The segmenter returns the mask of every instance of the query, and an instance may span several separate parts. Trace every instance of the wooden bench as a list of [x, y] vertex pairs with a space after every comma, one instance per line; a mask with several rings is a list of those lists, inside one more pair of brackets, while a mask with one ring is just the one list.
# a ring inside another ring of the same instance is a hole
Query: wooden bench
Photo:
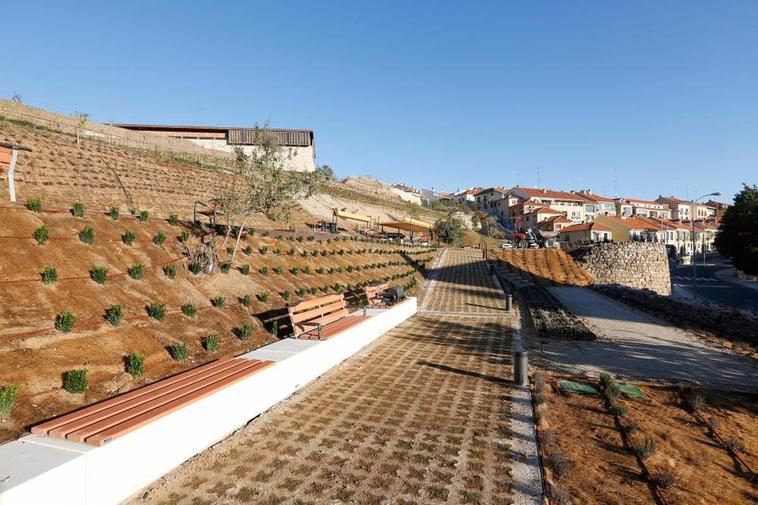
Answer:
[[198, 367], [90, 406], [37, 425], [32, 428], [32, 433], [86, 443], [95, 446], [101, 446], [136, 429], [244, 379], [272, 365], [274, 361], [251, 360], [227, 357], [219, 359]]
[[343, 294], [333, 294], [307, 300], [288, 307], [288, 312], [294, 335], [299, 338], [314, 339], [329, 338], [344, 330], [361, 322], [367, 316], [350, 316], [347, 307]]
[[383, 283], [373, 286], [368, 286], [364, 287], [364, 292], [368, 301], [368, 306], [376, 308], [386, 307], [384, 299], [378, 294], [385, 290], [389, 287], [388, 283]]

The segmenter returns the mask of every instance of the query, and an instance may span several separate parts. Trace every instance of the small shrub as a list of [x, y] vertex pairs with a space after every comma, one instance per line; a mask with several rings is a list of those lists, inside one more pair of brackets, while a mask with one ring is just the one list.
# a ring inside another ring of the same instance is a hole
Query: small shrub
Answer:
[[176, 267], [174, 264], [170, 264], [163, 267], [163, 269], [164, 275], [170, 279], [174, 279], [176, 275]]
[[138, 352], [130, 354], [126, 357], [126, 370], [132, 377], [136, 379], [142, 376], [144, 372], [144, 363], [145, 359], [144, 355]]
[[191, 318], [195, 317], [197, 312], [196, 307], [193, 303], [182, 304], [181, 309], [182, 313], [187, 316]]
[[95, 239], [95, 232], [93, 228], [89, 227], [84, 227], [79, 233], [79, 237], [80, 241], [86, 244], [90, 245], [94, 243]]
[[539, 392], [534, 394], [534, 400], [535, 404], [539, 405], [542, 404], [547, 403], [547, 398], [544, 393], [539, 393]]
[[305, 258], [309, 255], [308, 251], [303, 250], [302, 252], [301, 250], [301, 257]]
[[153, 302], [147, 306], [147, 312], [149, 316], [158, 321], [162, 321], [165, 317], [167, 310], [165, 304], [160, 302]]
[[145, 210], [144, 210], [140, 212], [137, 217], [138, 217], [139, 221], [144, 222], [146, 222], [149, 218], [149, 212]]
[[277, 255], [281, 255], [281, 250], [280, 248], [276, 248], [274, 251], [274, 254]]
[[554, 483], [549, 483], [547, 487], [546, 493], [547, 497], [551, 500], [551, 503], [555, 503], [557, 505], [568, 505], [572, 502], [569, 494], [560, 484]]
[[178, 240], [179, 242], [184, 244], [184, 243], [188, 242], [190, 235], [188, 231], [184, 231], [178, 236]]
[[117, 304], [112, 306], [105, 310], [105, 319], [113, 326], [117, 326], [121, 323], [122, 319], [122, 306]]
[[139, 280], [144, 277], [144, 265], [140, 264], [141, 263], [136, 263], [127, 269], [128, 274], [132, 279]]
[[669, 468], [664, 468], [653, 475], [652, 479], [655, 484], [662, 489], [667, 489], [672, 487], [676, 483], [677, 479], [675, 472]]
[[217, 335], [213, 334], [210, 334], [202, 339], [202, 345], [204, 349], [208, 352], [213, 352], [217, 350], [219, 346], [219, 339]]
[[547, 463], [553, 472], [556, 480], [562, 480], [569, 472], [572, 466], [570, 461], [562, 455], [556, 452], [553, 452], [547, 455]]
[[747, 450], [743, 441], [733, 436], [725, 440], [725, 445], [727, 449], [733, 453], [743, 453]]
[[306, 289], [301, 287], [297, 289], [297, 293], [298, 297], [302, 298], [304, 297], [306, 293]]
[[65, 372], [63, 378], [63, 388], [70, 393], [84, 393], [88, 388], [88, 370], [84, 369], [73, 369]]
[[198, 260], [194, 260], [189, 263], [188, 268], [191, 273], [195, 275], [199, 275], [202, 270], [202, 262]]
[[280, 275], [283, 273], [283, 269], [281, 266], [277, 266], [273, 268], [274, 273], [278, 274], [276, 275]]
[[31, 211], [37, 213], [42, 212], [42, 203], [41, 199], [36, 197], [32, 197], [27, 199], [26, 204], [26, 208]]
[[259, 273], [265, 277], [267, 277], [269, 272], [268, 267], [262, 267], [259, 271]]
[[325, 270], [323, 267], [319, 267], [316, 269], [316, 273], [321, 274], [322, 274], [326, 271]]
[[546, 383], [545, 375], [541, 372], [537, 372], [534, 377], [535, 389], [539, 392], [543, 391], [545, 387]]
[[307, 275], [310, 275], [311, 271], [310, 267], [309, 266], [305, 266], [307, 267], [302, 268], [302, 272]]
[[609, 407], [609, 411], [614, 415], [618, 416], [619, 417], [625, 417], [628, 411], [626, 407], [615, 402], [612, 402]]
[[106, 282], [108, 275], [110, 269], [106, 266], [94, 266], [90, 271], [90, 276], [92, 280], [99, 284], [103, 284]]
[[220, 295], [217, 296], [211, 299], [211, 302], [214, 307], [221, 308], [225, 305], [225, 297]]
[[227, 254], [231, 256], [234, 252], [234, 246], [229, 245], [226, 249]]
[[85, 208], [84, 204], [80, 202], [75, 202], [71, 208], [71, 212], [74, 217], [84, 217], [85, 212]]
[[289, 290], [285, 290], [280, 293], [280, 295], [285, 302], [289, 300], [290, 296], [290, 292]]
[[252, 297], [250, 294], [246, 294], [241, 298], [240, 299], [240, 303], [245, 307], [250, 307], [252, 303]]
[[173, 226], [177, 226], [179, 223], [179, 216], [175, 214], [171, 214], [168, 219], [168, 223]]
[[297, 242], [302, 243], [304, 239], [303, 238], [302, 236], [297, 236], [296, 239]]
[[167, 237], [165, 233], [161, 231], [156, 234], [153, 238], [153, 242], [155, 245], [162, 246], [165, 241]]
[[253, 250], [253, 249], [250, 245], [246, 245], [243, 249], [243, 252], [248, 255], [252, 254]]
[[267, 254], [268, 248], [267, 246], [261, 246], [263, 247], [259, 248], [259, 252], [262, 256], [263, 255]]
[[269, 298], [269, 293], [264, 291], [264, 292], [259, 293], [257, 296], [258, 300], [263, 303], [267, 302]]
[[654, 440], [648, 436], [641, 442], [635, 442], [633, 445], [633, 449], [640, 459], [644, 460], [648, 458], [655, 453], [656, 449], [656, 445]]
[[231, 264], [227, 262], [225, 263], [221, 263], [219, 268], [222, 273], [227, 274], [228, 274], [231, 268]]
[[64, 311], [64, 312], [56, 316], [55, 328], [63, 333], [68, 333], [73, 327], [76, 321], [76, 315], [69, 311]]
[[249, 275], [250, 271], [250, 265], [248, 264], [244, 264], [239, 267], [239, 271], [244, 275]]
[[638, 430], [638, 426], [634, 423], [631, 422], [629, 423], [622, 424], [622, 429], [627, 432], [626, 433], [630, 434], [630, 435], [634, 433]]
[[278, 321], [274, 321], [272, 324], [272, 334], [274, 337], [278, 337], [279, 329], [279, 323]]
[[294, 256], [294, 255], [296, 252], [297, 251], [293, 248], [290, 248], [288, 252], [289, 257], [290, 256]]
[[18, 386], [14, 385], [5, 385], [0, 387], [0, 420], [7, 418], [11, 412], [16, 399], [20, 390]]
[[49, 236], [49, 229], [46, 225], [42, 225], [33, 231], [33, 236], [36, 241], [38, 245], [43, 245], [48, 242]]
[[540, 429], [539, 432], [539, 440], [542, 447], [545, 451], [549, 453], [556, 443], [556, 439], [554, 431], [550, 429]]
[[108, 216], [113, 220], [118, 220], [118, 219], [120, 215], [119, 209], [116, 207], [111, 207], [107, 213]]
[[687, 396], [686, 400], [688, 405], [692, 411], [697, 412], [701, 411], [705, 405], [705, 395], [699, 391], [691, 390]]
[[47, 266], [42, 270], [41, 274], [42, 282], [44, 283], [51, 284], [57, 282], [57, 272], [56, 268], [51, 266]]
[[261, 235], [263, 236], [261, 237], [267, 237], [271, 234], [270, 233], [269, 231], [263, 231]]
[[131, 230], [127, 230], [122, 236], [122, 242], [126, 245], [131, 246], [136, 238], [136, 234], [135, 232]]
[[246, 341], [250, 339], [252, 335], [253, 328], [249, 325], [243, 325], [243, 326], [236, 328], [235, 331], [236, 336], [241, 340]]
[[188, 351], [186, 346], [183, 342], [179, 342], [170, 346], [168, 350], [172, 358], [178, 362], [182, 362], [186, 360], [188, 356]]
[[316, 295], [318, 291], [318, 288], [314, 286], [309, 289], [310, 294], [312, 295]]
[[293, 267], [289, 269], [290, 274], [294, 276], [297, 276], [299, 272], [299, 268], [297, 267]]

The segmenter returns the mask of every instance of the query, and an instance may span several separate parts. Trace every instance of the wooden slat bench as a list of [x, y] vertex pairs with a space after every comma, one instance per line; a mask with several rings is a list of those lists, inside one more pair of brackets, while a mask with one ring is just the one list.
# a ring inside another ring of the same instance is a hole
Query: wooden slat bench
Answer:
[[312, 339], [324, 339], [332, 337], [338, 333], [363, 321], [367, 316], [350, 316], [347, 307], [343, 294], [333, 294], [307, 300], [288, 307], [288, 311], [294, 335], [299, 338]]
[[100, 446], [187, 405], [210, 395], [230, 385], [240, 381], [272, 365], [273, 361], [250, 360], [228, 357], [219, 359], [201, 366], [93, 405], [37, 425], [32, 428], [32, 433], [60, 438]]
[[385, 307], [386, 305], [383, 298], [378, 294], [385, 290], [389, 287], [388, 283], [383, 283], [373, 286], [368, 286], [364, 287], [364, 291], [367, 298], [369, 307]]

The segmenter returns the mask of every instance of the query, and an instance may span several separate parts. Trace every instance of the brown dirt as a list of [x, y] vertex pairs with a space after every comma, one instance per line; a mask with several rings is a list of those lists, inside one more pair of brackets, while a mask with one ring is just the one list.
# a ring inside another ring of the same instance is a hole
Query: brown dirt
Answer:
[[[631, 435], [634, 441], [642, 441], [646, 435], [655, 439], [657, 450], [646, 462], [651, 472], [656, 475], [665, 469], [671, 469], [676, 477], [676, 484], [663, 491], [670, 504], [718, 504], [736, 505], [756, 501], [755, 487], [729, 454], [688, 411], [682, 407], [677, 389], [669, 386], [639, 385], [645, 394], [645, 399], [624, 399], [619, 402], [629, 410], [622, 422], [637, 424], [638, 430]], [[621, 433], [600, 397], [557, 394], [557, 379], [548, 383], [556, 387], [546, 387], [547, 406], [540, 408], [547, 420], [547, 425], [555, 435], [557, 451], [571, 462], [571, 472], [559, 482], [568, 491], [575, 503], [592, 504], [655, 504], [653, 494], [630, 448], [625, 446]], [[756, 463], [756, 445], [758, 437], [755, 421], [755, 397], [736, 393], [714, 392], [708, 395], [713, 400], [705, 412], [720, 417], [722, 424], [721, 432], [737, 437], [744, 442], [747, 451], [743, 456], [753, 467]], [[543, 443], [543, 452], [549, 451]]]
[[516, 249], [512, 250], [501, 250], [493, 251], [496, 257], [503, 260], [511, 270], [541, 285], [563, 285], [586, 286], [592, 284], [592, 277], [587, 273], [564, 251], [555, 249]]
[[[339, 282], [344, 286], [382, 277], [413, 273], [389, 282], [393, 285], [408, 283], [412, 277], [420, 284], [424, 279], [406, 260], [432, 258], [434, 254], [415, 250], [408, 255], [395, 253], [391, 246], [351, 241], [330, 242], [306, 241], [300, 242], [261, 236], [248, 237], [243, 244], [254, 247], [252, 254], [238, 253], [237, 265], [250, 264], [251, 275], [243, 275], [237, 268], [211, 277], [189, 273], [182, 246], [176, 238], [185, 228], [172, 226], [160, 218], [143, 223], [127, 215], [116, 221], [90, 210], [84, 218], [75, 218], [69, 213], [45, 212], [38, 214], [25, 210], [0, 208], [0, 299], [5, 300], [0, 306], [0, 384], [17, 384], [22, 389], [10, 419], [0, 423], [0, 441], [18, 436], [34, 423], [152, 381], [225, 354], [238, 354], [276, 339], [263, 324], [282, 310], [286, 302], [279, 293], [290, 290], [290, 301], [297, 301], [297, 288], [319, 288]], [[60, 390], [62, 372], [83, 366], [91, 370], [90, 390], [82, 396]], [[145, 375], [137, 381], [124, 373], [123, 358], [134, 351], [146, 355]], [[55, 316], [68, 309], [78, 317], [73, 332], [63, 334], [54, 329]], [[183, 364], [172, 361], [165, 347], [180, 341], [186, 343], [191, 358]], [[166, 304], [169, 312], [162, 323], [147, 317], [145, 306], [155, 300]], [[124, 323], [116, 328], [104, 321], [104, 309], [116, 304], [122, 305]], [[200, 338], [212, 333], [220, 335], [221, 349], [213, 354], [203, 351]], [[109, 279], [102, 286], [89, 279], [89, 270], [96, 265], [109, 266]], [[32, 239], [32, 231], [44, 223], [50, 230], [50, 241], [41, 247]], [[49, 264], [57, 268], [59, 280], [54, 284], [42, 284], [39, 272]], [[78, 232], [87, 225], [95, 229], [95, 243], [89, 246], [79, 241]], [[253, 326], [252, 339], [243, 342], [233, 334], [233, 329], [245, 324]], [[146, 266], [143, 280], [129, 279], [126, 269], [137, 262]], [[398, 265], [347, 272], [348, 266], [377, 264], [398, 261]], [[194, 320], [182, 314], [179, 307], [186, 303], [194, 303], [199, 312]], [[171, 280], [164, 275], [161, 267], [172, 261], [177, 266], [177, 279]], [[120, 236], [127, 230], [134, 230], [138, 237], [132, 246], [124, 245]], [[161, 230], [168, 236], [163, 246], [154, 245], [151, 238]], [[227, 298], [224, 308], [213, 307], [209, 300], [219, 294]], [[301, 251], [335, 251], [324, 256], [302, 258]], [[238, 299], [249, 293], [255, 298], [250, 308], [242, 307]], [[342, 268], [341, 272], [317, 274], [318, 268]], [[265, 304], [254, 297], [264, 291], [270, 294]], [[270, 269], [267, 277], [258, 272], [264, 267]], [[354, 251], [366, 248], [372, 251], [361, 255]], [[274, 273], [275, 266], [283, 267], [282, 275]], [[296, 276], [289, 272], [291, 267], [300, 268]], [[287, 254], [290, 248], [297, 250], [292, 257]], [[267, 255], [258, 251], [268, 246]], [[301, 271], [310, 267], [310, 275]]]

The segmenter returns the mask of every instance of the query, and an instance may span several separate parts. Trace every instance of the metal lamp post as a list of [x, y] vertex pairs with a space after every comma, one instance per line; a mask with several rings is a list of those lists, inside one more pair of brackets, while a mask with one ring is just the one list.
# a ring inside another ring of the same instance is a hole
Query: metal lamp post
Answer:
[[695, 231], [695, 217], [697, 202], [703, 198], [711, 196], [720, 196], [722, 192], [714, 192], [712, 193], [706, 194], [699, 197], [693, 201], [691, 211], [691, 235], [692, 251], [691, 255], [692, 269], [693, 295], [693, 299], [697, 296], [696, 291], [697, 287], [696, 264], [696, 255], [695, 246], [696, 242]]

